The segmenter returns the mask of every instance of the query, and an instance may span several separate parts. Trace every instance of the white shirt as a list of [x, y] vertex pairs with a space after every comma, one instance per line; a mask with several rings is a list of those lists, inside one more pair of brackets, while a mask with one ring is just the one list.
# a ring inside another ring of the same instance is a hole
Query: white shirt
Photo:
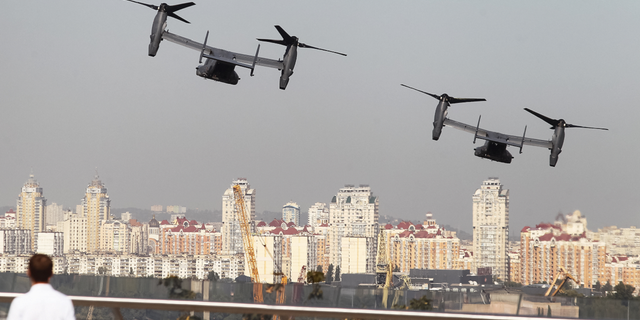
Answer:
[[8, 315], [7, 320], [45, 319], [56, 320], [75, 320], [75, 313], [73, 305], [70, 299], [65, 295], [57, 291], [48, 283], [39, 283], [31, 286], [30, 290], [26, 294], [16, 297], [11, 304]]

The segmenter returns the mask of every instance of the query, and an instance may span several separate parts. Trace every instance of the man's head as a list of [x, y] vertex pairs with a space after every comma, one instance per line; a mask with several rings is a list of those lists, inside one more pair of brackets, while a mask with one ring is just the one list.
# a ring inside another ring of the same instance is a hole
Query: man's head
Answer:
[[34, 254], [29, 261], [28, 270], [28, 274], [31, 279], [33, 283], [48, 283], [50, 278], [53, 273], [53, 263], [51, 259], [47, 255], [41, 254]]

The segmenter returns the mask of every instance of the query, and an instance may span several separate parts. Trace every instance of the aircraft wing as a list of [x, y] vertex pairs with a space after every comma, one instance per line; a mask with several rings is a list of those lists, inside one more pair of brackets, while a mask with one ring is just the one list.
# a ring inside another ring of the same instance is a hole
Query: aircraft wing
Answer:
[[538, 147], [551, 148], [553, 143], [549, 140], [544, 140], [524, 137], [522, 136], [509, 135], [483, 129], [478, 126], [474, 126], [466, 124], [447, 118], [445, 118], [444, 123], [445, 125], [464, 131], [475, 134], [477, 138], [518, 147], [521, 147], [523, 144]]
[[[208, 46], [207, 45], [205, 51], [209, 51], [208, 54], [215, 56], [223, 57], [245, 63], [252, 64], [256, 56], [237, 53], [229, 51]], [[201, 52], [203, 48], [203, 44], [181, 36], [165, 31], [164, 30], [162, 38], [166, 40]], [[260, 66], [274, 68], [279, 70], [283, 68], [283, 61], [258, 57], [255, 64]]]

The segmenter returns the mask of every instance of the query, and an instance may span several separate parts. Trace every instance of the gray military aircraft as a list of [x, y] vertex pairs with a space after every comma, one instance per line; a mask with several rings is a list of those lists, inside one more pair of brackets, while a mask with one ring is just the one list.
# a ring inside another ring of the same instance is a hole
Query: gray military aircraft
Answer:
[[553, 126], [554, 132], [551, 140], [545, 140], [530, 138], [526, 138], [526, 125], [522, 136], [515, 136], [487, 130], [480, 128], [480, 116], [476, 127], [469, 125], [446, 118], [444, 124], [451, 127], [474, 134], [474, 142], [478, 138], [486, 141], [484, 145], [475, 149], [474, 154], [479, 157], [488, 159], [499, 162], [510, 163], [513, 157], [506, 149], [508, 145], [518, 147], [521, 154], [524, 145], [547, 148], [551, 150], [550, 161], [550, 166], [555, 167], [564, 141], [564, 128], [570, 127], [609, 130], [605, 128], [587, 127], [568, 124], [562, 119], [557, 120], [549, 118], [527, 108], [525, 110], [537, 116]]
[[297, 57], [297, 48], [310, 48], [346, 56], [346, 54], [312, 46], [299, 42], [298, 37], [289, 35], [283, 28], [276, 24], [275, 27], [282, 37], [282, 40], [265, 39], [259, 38], [256, 40], [260, 41], [274, 43], [286, 46], [285, 52], [282, 60], [283, 66], [281, 70], [280, 85], [280, 89], [286, 89], [290, 77], [293, 73]]
[[162, 3], [158, 6], [144, 3], [132, 0], [126, 0], [128, 1], [146, 6], [154, 10], [158, 11], [153, 21], [148, 52], [149, 56], [155, 56], [158, 50], [164, 29], [165, 31], [167, 17], [169, 16], [186, 23], [191, 23], [174, 13], [175, 12], [188, 7], [195, 5], [195, 3], [191, 2], [174, 5], [167, 5], [166, 3]]
[[446, 117], [448, 113], [448, 109], [451, 104], [462, 103], [466, 102], [487, 101], [483, 98], [455, 98], [450, 96], [445, 93], [441, 95], [437, 95], [433, 94], [408, 86], [404, 84], [400, 84], [403, 86], [417, 91], [428, 95], [440, 101], [436, 109], [434, 117], [432, 136], [432, 140], [438, 140], [441, 134], [442, 129], [444, 126]]

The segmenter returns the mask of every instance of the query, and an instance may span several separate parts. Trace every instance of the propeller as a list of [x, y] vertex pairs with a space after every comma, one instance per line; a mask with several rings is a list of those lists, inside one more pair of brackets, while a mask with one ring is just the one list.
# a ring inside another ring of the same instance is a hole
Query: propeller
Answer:
[[160, 6], [153, 5], [140, 2], [132, 0], [126, 0], [128, 1], [142, 5], [146, 6], [154, 10], [166, 12], [168, 16], [169, 16], [186, 23], [190, 23], [190, 22], [175, 14], [174, 12], [178, 11], [185, 8], [195, 5], [195, 3], [191, 2], [174, 5], [168, 5], [165, 3], [160, 4]]
[[526, 111], [532, 114], [546, 122], [552, 126], [551, 130], [557, 128], [555, 127], [574, 128], [584, 128], [591, 129], [608, 130], [607, 128], [595, 127], [582, 126], [578, 125], [569, 124], [563, 119], [552, 119], [534, 111], [530, 109], [526, 108], [524, 108]]
[[[299, 39], [295, 36], [290, 36], [283, 28], [276, 24], [275, 27], [282, 37], [282, 40], [266, 39], [258, 38], [257, 41], [268, 42], [288, 46], [294, 45], [301, 48], [307, 48], [319, 50], [341, 55], [343, 56], [347, 56], [346, 54], [334, 51], [312, 46], [299, 42]], [[129, 0], [127, 1], [133, 1]]]
[[403, 86], [417, 91], [428, 95], [438, 100], [443, 100], [448, 102], [451, 104], [468, 102], [485, 101], [487, 100], [483, 98], [456, 98], [449, 96], [445, 93], [441, 95], [432, 94], [403, 84], [400, 84]]

